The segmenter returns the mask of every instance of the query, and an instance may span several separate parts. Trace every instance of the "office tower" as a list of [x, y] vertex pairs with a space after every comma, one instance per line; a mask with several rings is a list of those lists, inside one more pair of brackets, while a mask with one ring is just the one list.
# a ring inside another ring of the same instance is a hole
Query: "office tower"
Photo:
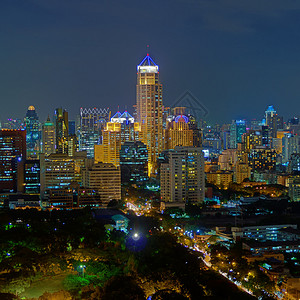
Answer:
[[237, 161], [234, 168], [233, 181], [239, 184], [243, 182], [246, 179], [250, 179], [251, 175], [251, 169], [248, 163], [245, 163]]
[[276, 152], [274, 149], [270, 149], [262, 146], [260, 147], [256, 147], [255, 149], [251, 149], [249, 155], [249, 166], [251, 167], [252, 171], [260, 171], [275, 170], [276, 164]]
[[24, 168], [25, 172], [24, 181], [25, 193], [32, 194], [39, 194], [40, 192], [40, 160], [35, 159], [25, 160], [25, 164]]
[[55, 153], [55, 147], [56, 141], [55, 132], [56, 134], [55, 126], [53, 122], [51, 122], [49, 115], [45, 123], [43, 124], [42, 129], [42, 140], [41, 147], [42, 153], [43, 153], [47, 156], [53, 153]]
[[102, 203], [107, 204], [112, 200], [121, 200], [121, 180], [120, 167], [117, 167], [112, 164], [98, 163], [93, 166], [83, 169], [83, 183], [84, 187], [98, 190]]
[[288, 171], [291, 173], [300, 175], [300, 153], [293, 153], [290, 158], [288, 166]]
[[173, 109], [174, 115], [168, 116], [166, 121], [165, 138], [165, 149], [174, 149], [175, 146], [191, 146], [200, 147], [202, 144], [202, 134], [201, 130], [197, 127], [197, 123], [195, 119], [192, 115], [185, 114], [186, 108], [184, 107], [175, 107]]
[[223, 149], [225, 150], [230, 148], [230, 131], [225, 130], [224, 132], [223, 130]]
[[289, 192], [290, 201], [294, 202], [299, 201], [300, 201], [300, 176], [298, 175], [294, 175], [296, 176], [290, 176], [287, 181]]
[[242, 136], [245, 132], [246, 134], [246, 124], [244, 120], [233, 120], [231, 125], [230, 128], [230, 148], [237, 148], [237, 144], [242, 142]]
[[120, 113], [119, 111], [111, 118], [110, 122], [113, 123], [120, 123], [121, 125], [121, 142], [123, 143], [127, 141], [137, 141], [139, 140], [140, 128], [140, 124], [135, 122], [135, 120], [126, 110], [124, 113]]
[[161, 195], [162, 201], [169, 202], [178, 202], [187, 204], [200, 203], [204, 201], [205, 188], [204, 159], [201, 147], [181, 147], [177, 146], [174, 150], [168, 150], [168, 162], [162, 163], [160, 176], [161, 182]]
[[136, 183], [140, 183], [149, 179], [148, 176], [148, 153], [147, 148], [145, 144], [139, 141], [129, 141], [131, 142], [126, 142], [121, 146], [120, 153], [121, 179], [122, 183], [130, 183], [128, 182]]
[[24, 129], [24, 124], [22, 120], [20, 119], [14, 119], [10, 118], [6, 120], [6, 121], [1, 124], [1, 129], [13, 129], [15, 130]]
[[274, 138], [276, 138], [277, 130], [279, 129], [283, 129], [283, 118], [277, 115], [277, 114], [273, 106], [274, 105], [270, 105], [265, 112], [265, 116], [266, 124], [269, 128], [269, 137]]
[[140, 128], [139, 124], [134, 122], [134, 118], [126, 111], [122, 115], [119, 111], [111, 118], [111, 122], [106, 123], [106, 128], [102, 132], [102, 145], [95, 145], [95, 162], [113, 163], [116, 167], [120, 165], [120, 159], [119, 154], [121, 146], [124, 142], [131, 141], [137, 141], [139, 138]]
[[68, 152], [68, 136], [69, 128], [68, 117], [68, 113], [67, 111], [62, 109], [63, 108], [57, 108], [55, 111], [56, 134], [56, 153], [67, 154]]
[[105, 128], [106, 124], [109, 120], [109, 116], [110, 114], [109, 109], [93, 108], [80, 108], [80, 115], [79, 138], [79, 151], [87, 151], [88, 157], [93, 158], [94, 156], [94, 145], [100, 144], [101, 136], [101, 131]]
[[72, 136], [72, 135], [76, 135], [76, 122], [73, 120], [69, 120], [69, 130], [68, 134]]
[[18, 191], [23, 192], [24, 184], [24, 164], [26, 157], [26, 130], [10, 130], [4, 129], [0, 131], [0, 191], [12, 191], [16, 192]]
[[75, 163], [73, 158], [64, 153], [59, 153], [51, 154], [47, 157], [42, 153], [40, 157], [40, 164], [41, 196], [43, 197], [47, 190], [52, 189], [61, 189], [65, 188], [69, 186], [71, 182], [75, 180]]
[[258, 146], [262, 146], [262, 134], [261, 130], [248, 130], [242, 137], [242, 143], [245, 151], [249, 151], [249, 150], [254, 148]]
[[87, 207], [87, 206], [95, 208], [104, 208], [101, 198], [100, 194], [97, 190], [84, 188], [75, 183], [72, 183], [69, 188], [61, 189], [53, 189], [49, 190], [48, 202], [50, 206], [60, 209], [75, 209]]
[[188, 116], [184, 115], [180, 115], [176, 116], [171, 119], [173, 120], [167, 121], [167, 127], [165, 137], [166, 145], [166, 149], [174, 149], [176, 145], [177, 146], [193, 146], [193, 132], [194, 131], [189, 128], [189, 120]]
[[284, 133], [284, 137], [282, 139], [282, 161], [284, 164], [288, 162], [291, 157], [292, 154], [295, 153], [299, 153], [299, 136], [297, 135], [293, 135], [289, 133], [285, 134]]
[[220, 170], [216, 170], [218, 171], [214, 171], [206, 172], [207, 182], [210, 183], [211, 183], [223, 189], [227, 189], [229, 186], [233, 181], [233, 173], [232, 171]]
[[267, 147], [267, 148], [270, 147], [269, 131], [269, 127], [264, 125], [262, 127], [262, 146]]
[[162, 92], [162, 85], [159, 80], [159, 67], [151, 58], [148, 53], [137, 67], [137, 121], [141, 126], [141, 141], [147, 145], [148, 153], [148, 172], [153, 175], [157, 174], [157, 160], [159, 155], [163, 150], [163, 115]]
[[68, 138], [68, 144], [67, 142], [68, 148], [68, 155], [70, 156], [74, 156], [75, 154], [78, 150], [79, 149], [78, 144], [78, 140], [76, 135], [74, 133], [73, 135], [69, 135]]
[[39, 119], [34, 106], [29, 106], [24, 120], [26, 132], [26, 138], [27, 156], [28, 158], [32, 157], [33, 158], [38, 156], [40, 151], [41, 134], [40, 133], [40, 124]]

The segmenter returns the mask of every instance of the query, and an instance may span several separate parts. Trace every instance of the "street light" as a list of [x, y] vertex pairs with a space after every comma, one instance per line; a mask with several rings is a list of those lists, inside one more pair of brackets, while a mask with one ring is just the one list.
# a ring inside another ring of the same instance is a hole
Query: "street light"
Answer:
[[81, 269], [82, 273], [82, 276], [84, 279], [84, 275], [86, 267], [85, 265], [81, 265], [80, 264], [79, 269]]

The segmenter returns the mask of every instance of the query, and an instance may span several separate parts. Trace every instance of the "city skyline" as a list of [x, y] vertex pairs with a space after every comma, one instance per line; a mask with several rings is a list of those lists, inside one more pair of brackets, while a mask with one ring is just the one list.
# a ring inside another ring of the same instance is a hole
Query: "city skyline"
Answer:
[[[218, 1], [214, 2], [202, 0], [198, 2], [191, 1], [182, 9], [182, 1], [171, 2], [166, 1], [157, 12], [156, 1], [148, 5], [133, 2], [134, 10], [119, 1], [114, 5], [100, 4], [93, 0], [86, 4], [81, 1], [73, 1], [72, 6], [58, 1], [44, 2], [32, 1], [1, 4], [1, 25], [7, 30], [0, 32], [0, 39], [3, 45], [0, 77], [2, 84], [0, 96], [6, 108], [0, 112], [0, 120], [12, 117], [23, 118], [29, 105], [35, 106], [41, 120], [46, 120], [48, 113], [61, 106], [67, 109], [70, 116], [74, 116], [82, 106], [108, 108], [115, 112], [118, 106], [130, 109], [135, 102], [135, 66], [146, 54], [146, 46], [150, 44], [150, 54], [163, 70], [161, 80], [164, 86], [164, 104], [169, 107], [184, 91], [189, 90], [208, 108], [208, 120], [223, 122], [231, 119], [250, 118], [258, 118], [268, 105], [273, 104], [285, 118], [292, 117], [298, 106], [298, 82], [300, 66], [298, 60], [299, 43], [297, 30], [299, 23], [297, 16], [300, 5], [291, 1], [273, 1], [271, 7], [267, 2], [255, 1], [241, 5], [238, 1]], [[147, 18], [142, 12], [147, 8]], [[114, 90], [116, 82], [120, 88]], [[150, 23], [152, 30], [147, 30]], [[14, 116], [9, 112], [14, 110]]]

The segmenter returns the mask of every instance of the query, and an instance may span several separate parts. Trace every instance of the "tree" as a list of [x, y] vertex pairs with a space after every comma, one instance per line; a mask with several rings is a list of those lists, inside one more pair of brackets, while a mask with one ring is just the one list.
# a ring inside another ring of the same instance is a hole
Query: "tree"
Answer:
[[145, 294], [143, 290], [136, 282], [132, 277], [128, 276], [116, 276], [109, 279], [105, 285], [104, 284], [103, 290], [103, 294], [101, 300], [113, 300], [117, 299], [128, 300], [142, 300], [146, 299]]

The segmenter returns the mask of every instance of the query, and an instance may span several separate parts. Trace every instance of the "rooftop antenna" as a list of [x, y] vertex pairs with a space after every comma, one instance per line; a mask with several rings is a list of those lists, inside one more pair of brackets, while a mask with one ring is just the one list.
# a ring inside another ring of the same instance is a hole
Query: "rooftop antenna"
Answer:
[[149, 50], [150, 46], [148, 44], [147, 46], [147, 56], [149, 56]]

